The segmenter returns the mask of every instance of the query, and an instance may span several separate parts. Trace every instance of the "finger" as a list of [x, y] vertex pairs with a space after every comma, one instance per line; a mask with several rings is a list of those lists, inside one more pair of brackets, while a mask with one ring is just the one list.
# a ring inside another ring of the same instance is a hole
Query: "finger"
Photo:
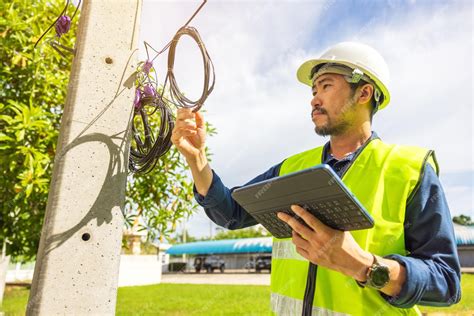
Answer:
[[181, 135], [184, 136], [193, 136], [197, 134], [197, 131], [193, 130], [185, 130], [181, 132]]
[[202, 113], [198, 112], [196, 112], [195, 115], [195, 117], [197, 128], [201, 128], [204, 127], [205, 123], [205, 121]]
[[192, 109], [191, 108], [179, 107], [177, 111], [178, 115], [180, 113], [188, 113], [193, 114], [192, 111]]
[[192, 119], [194, 119], [195, 116], [194, 113], [192, 113], [190, 109], [187, 109], [179, 108], [177, 112], [177, 120]]
[[190, 131], [197, 132], [196, 128], [192, 127], [184, 126], [185, 127], [181, 127], [177, 130], [181, 133]]
[[196, 129], [196, 123], [190, 120], [186, 120], [182, 121], [178, 121], [176, 125], [179, 128], [191, 128]]
[[305, 249], [298, 247], [296, 247], [296, 250], [300, 255], [309, 260], [309, 254]]
[[307, 226], [303, 224], [294, 217], [285, 213], [281, 212], [278, 212], [277, 216], [282, 220], [288, 224], [292, 229], [298, 233], [303, 236], [310, 236], [310, 235], [315, 232], [312, 230]]
[[329, 227], [324, 224], [320, 221], [314, 216], [299, 205], [292, 205], [291, 208], [295, 213], [297, 215], [304, 220], [305, 223], [314, 230], [317, 231], [325, 230]]
[[172, 134], [171, 141], [176, 144], [177, 143], [179, 143], [182, 139], [182, 137], [191, 136], [195, 135], [198, 132], [193, 129], [185, 130], [177, 128], [174, 128]]
[[309, 249], [311, 245], [310, 244], [305, 237], [301, 236], [301, 235], [294, 231], [292, 231], [292, 240], [295, 245], [295, 246], [300, 247], [305, 249]]
[[178, 115], [176, 120], [177, 122], [182, 121], [193, 120], [194, 118], [194, 116], [184, 113], [185, 114]]

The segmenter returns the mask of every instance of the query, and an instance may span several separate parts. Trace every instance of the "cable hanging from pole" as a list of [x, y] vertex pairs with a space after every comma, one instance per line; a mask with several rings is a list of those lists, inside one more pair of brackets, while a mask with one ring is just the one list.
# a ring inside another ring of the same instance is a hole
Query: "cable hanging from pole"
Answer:
[[[171, 147], [171, 136], [175, 119], [172, 111], [168, 104], [178, 107], [192, 108], [195, 113], [201, 108], [214, 87], [215, 75], [213, 63], [198, 32], [195, 28], [188, 25], [201, 9], [207, 1], [203, 2], [183, 26], [177, 32], [171, 41], [166, 44], [159, 52], [145, 42], [147, 61], [138, 63], [135, 87], [134, 112], [132, 122], [132, 139], [130, 148], [129, 165], [130, 171], [136, 173], [148, 173], [155, 167], [160, 157], [166, 154]], [[204, 70], [204, 81], [203, 90], [200, 98], [194, 101], [187, 98], [179, 88], [173, 71], [177, 44], [183, 35], [190, 36], [199, 46], [203, 58]], [[153, 66], [154, 60], [169, 48], [168, 57], [168, 67], [163, 87], [159, 90], [156, 78], [156, 72]], [[153, 58], [150, 58], [149, 49], [153, 50], [156, 54]], [[165, 91], [169, 91], [169, 98], [165, 97]]]
[[[193, 108], [193, 112], [197, 112], [201, 108], [209, 94], [211, 93], [214, 87], [215, 79], [215, 73], [213, 64], [198, 32], [194, 27], [184, 26], [175, 35], [169, 48], [168, 57], [168, 69], [167, 76], [170, 86], [170, 94], [172, 102], [178, 106], [186, 108]], [[187, 35], [194, 39], [199, 46], [202, 54], [204, 67], [204, 84], [201, 97], [195, 101], [188, 99], [180, 90], [177, 84], [173, 71], [177, 44], [182, 35]]]

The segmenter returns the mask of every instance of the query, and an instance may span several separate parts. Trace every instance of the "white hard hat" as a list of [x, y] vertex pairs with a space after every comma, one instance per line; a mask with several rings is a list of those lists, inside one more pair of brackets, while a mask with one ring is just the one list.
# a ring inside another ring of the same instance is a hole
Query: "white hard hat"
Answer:
[[383, 97], [378, 105], [378, 110], [383, 108], [390, 102], [390, 94], [387, 86], [389, 85], [389, 69], [383, 57], [373, 48], [365, 44], [352, 42], [342, 42], [330, 48], [318, 59], [308, 60], [300, 66], [297, 72], [297, 77], [299, 81], [311, 87], [313, 84], [312, 71], [315, 66], [329, 63], [332, 64], [339, 64], [347, 66], [354, 70], [354, 74], [363, 79], [363, 75], [369, 77], [376, 85], [376, 90], [379, 89]]

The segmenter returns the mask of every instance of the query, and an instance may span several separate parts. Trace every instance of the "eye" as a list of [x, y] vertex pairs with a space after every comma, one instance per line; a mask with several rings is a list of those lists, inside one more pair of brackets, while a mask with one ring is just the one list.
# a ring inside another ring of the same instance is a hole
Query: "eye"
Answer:
[[327, 89], [325, 88], [331, 85], [330, 84], [324, 84], [323, 87], [323, 89]]

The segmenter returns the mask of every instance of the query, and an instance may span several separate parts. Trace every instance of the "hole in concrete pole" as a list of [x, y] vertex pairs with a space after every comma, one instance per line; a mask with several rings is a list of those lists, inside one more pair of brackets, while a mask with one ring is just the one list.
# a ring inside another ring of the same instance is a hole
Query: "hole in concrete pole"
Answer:
[[82, 236], [82, 240], [84, 241], [88, 241], [90, 238], [91, 237], [89, 233], [84, 233]]
[[107, 64], [112, 64], [113, 62], [112, 58], [108, 57], [107, 58], [106, 56], [105, 61]]

